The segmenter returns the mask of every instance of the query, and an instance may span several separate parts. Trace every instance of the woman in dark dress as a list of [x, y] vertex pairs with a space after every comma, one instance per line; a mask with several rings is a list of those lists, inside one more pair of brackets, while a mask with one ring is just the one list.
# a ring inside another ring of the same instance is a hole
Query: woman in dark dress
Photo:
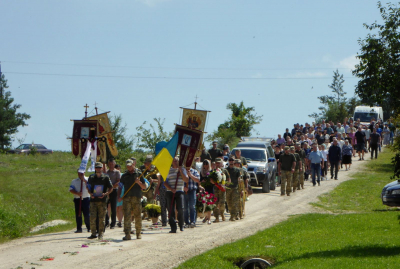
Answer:
[[[211, 167], [210, 162], [209, 160], [204, 160], [203, 163], [200, 173], [200, 183], [204, 182], [205, 180], [208, 176], [211, 171]], [[205, 214], [205, 218], [204, 216], [203, 223], [204, 223], [208, 221], [209, 224], [211, 224], [211, 220], [210, 222], [211, 216], [211, 211], [206, 211]], [[204, 187], [205, 191], [206, 192], [214, 194], [214, 185], [210, 185], [212, 186], [206, 186]]]

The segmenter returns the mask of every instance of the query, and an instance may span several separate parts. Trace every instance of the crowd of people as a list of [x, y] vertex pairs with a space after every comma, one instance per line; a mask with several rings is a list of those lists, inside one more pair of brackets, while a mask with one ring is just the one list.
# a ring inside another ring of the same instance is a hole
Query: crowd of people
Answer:
[[[142, 202], [145, 198], [149, 204], [159, 204], [161, 211], [161, 224], [158, 217], [152, 225], [170, 226], [170, 234], [188, 228], [194, 228], [200, 215], [203, 223], [211, 224], [225, 221], [225, 211], [229, 216], [229, 221], [236, 221], [245, 217], [245, 202], [252, 193], [247, 170], [247, 161], [238, 148], [232, 156], [229, 145], [225, 144], [221, 151], [214, 140], [209, 150], [203, 149], [200, 156], [195, 159], [192, 167], [183, 167], [179, 165], [179, 157], [174, 158], [168, 175], [165, 181], [152, 165], [152, 156], [148, 156], [141, 167], [136, 168], [136, 160], [133, 156], [125, 162], [126, 171], [121, 174], [121, 167], [112, 159], [105, 165], [101, 163], [95, 163], [95, 173], [86, 178], [84, 173], [78, 172], [78, 177], [71, 182], [70, 191], [74, 196], [77, 229], [75, 233], [82, 233], [83, 218], [88, 232], [92, 232], [89, 239], [102, 239], [106, 228], [122, 227], [123, 221], [124, 240], [131, 240], [131, 234], [136, 234], [136, 239], [141, 239], [143, 220], [150, 220], [142, 206]], [[392, 123], [372, 120], [369, 124], [361, 124], [359, 120], [345, 118], [343, 123], [325, 122], [301, 125], [295, 124], [291, 131], [287, 128], [285, 133], [271, 142], [278, 165], [278, 184], [281, 188], [281, 195], [285, 196], [304, 188], [304, 181], [311, 177], [313, 186], [320, 185], [321, 180], [327, 180], [329, 166], [331, 179], [338, 180], [338, 171], [345, 166], [346, 171], [350, 169], [353, 157], [357, 154], [360, 161], [364, 160], [366, 152], [371, 152], [371, 159], [377, 158], [382, 146], [393, 143], [395, 129]], [[134, 220], [135, 230], [131, 227]], [[210, 220], [213, 214], [214, 220]]]

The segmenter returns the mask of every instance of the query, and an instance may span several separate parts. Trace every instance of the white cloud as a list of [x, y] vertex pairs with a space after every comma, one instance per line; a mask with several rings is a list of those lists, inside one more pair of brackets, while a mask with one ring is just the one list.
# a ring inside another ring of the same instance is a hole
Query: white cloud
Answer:
[[355, 68], [355, 65], [359, 63], [356, 57], [356, 55], [353, 55], [346, 58], [345, 58], [339, 62], [339, 66], [342, 68], [353, 69]]
[[146, 5], [150, 7], [153, 7], [163, 2], [170, 1], [168, 0], [136, 0], [136, 1]]

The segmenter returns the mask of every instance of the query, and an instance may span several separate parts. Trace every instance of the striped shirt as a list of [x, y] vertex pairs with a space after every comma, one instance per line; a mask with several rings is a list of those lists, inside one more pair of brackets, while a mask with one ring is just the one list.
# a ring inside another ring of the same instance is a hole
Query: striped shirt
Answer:
[[[172, 189], [175, 189], [175, 183], [176, 185], [176, 191], [179, 192], [183, 192], [184, 190], [184, 181], [183, 181], [181, 173], [179, 173], [179, 175], [178, 182], [176, 183], [178, 171], [181, 169], [177, 168], [173, 168], [171, 167], [168, 175], [166, 181]], [[187, 176], [187, 174], [186, 170], [183, 169], [183, 173]], [[167, 189], [167, 191], [171, 191], [169, 190]]]

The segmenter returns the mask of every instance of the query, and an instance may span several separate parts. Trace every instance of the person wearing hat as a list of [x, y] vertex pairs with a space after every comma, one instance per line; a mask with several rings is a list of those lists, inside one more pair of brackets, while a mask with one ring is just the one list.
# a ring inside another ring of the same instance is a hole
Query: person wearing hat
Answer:
[[240, 149], [236, 149], [235, 151], [235, 155], [236, 159], [240, 159], [241, 161], [242, 166], [247, 168], [248, 166], [247, 161], [245, 157], [241, 156], [241, 151]]
[[234, 221], [239, 219], [237, 215], [239, 213], [240, 209], [240, 196], [238, 188], [239, 180], [241, 176], [240, 170], [238, 168], [234, 167], [234, 163], [235, 159], [231, 156], [229, 159], [229, 165], [226, 169], [229, 175], [229, 180], [226, 180], [230, 183], [229, 184], [226, 191], [226, 198], [229, 210], [230, 216], [230, 221]]
[[296, 160], [296, 164], [294, 174], [293, 172], [292, 187], [292, 191], [295, 192], [298, 188], [299, 190], [299, 171], [302, 164], [301, 161], [299, 154], [295, 152], [295, 146], [291, 146], [290, 149], [290, 153], [293, 154]]
[[[224, 216], [226, 197], [226, 191], [223, 191], [216, 187], [214, 189], [214, 195], [217, 199], [216, 206], [213, 211], [216, 223], [219, 222], [219, 216], [221, 216], [223, 222], [224, 220], [225, 222], [225, 216]], [[222, 173], [224, 173], [226, 177], [226, 181], [227, 183], [229, 178], [229, 174], [227, 171], [224, 167], [224, 164], [222, 159], [220, 158], [216, 158], [216, 168], [217, 168], [221, 169]]]
[[285, 146], [284, 150], [284, 154], [281, 154], [278, 165], [278, 173], [280, 177], [281, 175], [281, 196], [284, 196], [286, 191], [286, 196], [290, 196], [292, 186], [292, 182], [293, 174], [295, 170], [296, 162], [295, 156], [294, 155], [290, 153], [290, 148], [289, 146]]
[[241, 160], [239, 159], [235, 159], [234, 164], [234, 166], [240, 170], [241, 175], [238, 186], [239, 186], [240, 202], [239, 218], [241, 219], [244, 218], [245, 212], [245, 200], [247, 195], [248, 182], [249, 176], [246, 169], [242, 167]]
[[[74, 233], [82, 233], [82, 213], [84, 217], [84, 222], [89, 233], [90, 230], [90, 217], [89, 213], [90, 203], [90, 196], [87, 190], [86, 186], [88, 178], [85, 176], [85, 172], [78, 172], [78, 178], [72, 180], [69, 191], [74, 195], [75, 213], [76, 219], [77, 229]], [[81, 212], [81, 214], [78, 213]]]
[[96, 233], [96, 225], [97, 217], [99, 224], [98, 235], [98, 239], [102, 241], [104, 231], [105, 223], [105, 218], [107, 207], [106, 199], [109, 194], [113, 191], [113, 186], [110, 179], [108, 175], [102, 172], [103, 168], [103, 164], [100, 162], [95, 162], [95, 174], [90, 175], [88, 179], [87, 189], [90, 196], [90, 224], [91, 236], [87, 239], [92, 239], [97, 238]]
[[304, 178], [305, 164], [304, 166], [305, 158], [306, 158], [305, 151], [301, 148], [301, 144], [300, 143], [296, 143], [295, 149], [297, 150], [294, 152], [298, 154], [300, 159], [299, 170], [299, 183], [297, 187], [297, 190], [304, 189]]
[[211, 158], [211, 162], [215, 162], [215, 160], [218, 156], [222, 155], [222, 151], [221, 150], [217, 148], [217, 141], [213, 141], [212, 144], [212, 148], [207, 152], [210, 154]]
[[[147, 199], [147, 203], [149, 204], [153, 204], [154, 200], [155, 193], [155, 189], [157, 185], [158, 181], [157, 173], [155, 172], [155, 168], [156, 169], [154, 165], [152, 165], [153, 158], [151, 155], [147, 155], [143, 165], [139, 168], [141, 171], [145, 171], [143, 175], [143, 177], [147, 179], [149, 182], [149, 187], [148, 191], [142, 193]], [[147, 213], [143, 208], [143, 214], [142, 219], [148, 219]]]
[[[124, 223], [124, 229], [125, 237], [123, 237], [123, 240], [131, 240], [131, 227], [132, 211], [135, 221], [136, 238], [141, 239], [142, 222], [141, 217], [142, 206], [141, 203], [142, 193], [142, 189], [146, 189], [145, 181], [141, 175], [141, 171], [135, 167], [135, 162], [130, 159], [126, 160], [126, 166], [127, 172], [122, 175], [120, 181], [124, 188], [125, 192], [123, 198], [118, 198], [118, 201], [123, 201]], [[120, 191], [118, 196], [120, 197]]]

